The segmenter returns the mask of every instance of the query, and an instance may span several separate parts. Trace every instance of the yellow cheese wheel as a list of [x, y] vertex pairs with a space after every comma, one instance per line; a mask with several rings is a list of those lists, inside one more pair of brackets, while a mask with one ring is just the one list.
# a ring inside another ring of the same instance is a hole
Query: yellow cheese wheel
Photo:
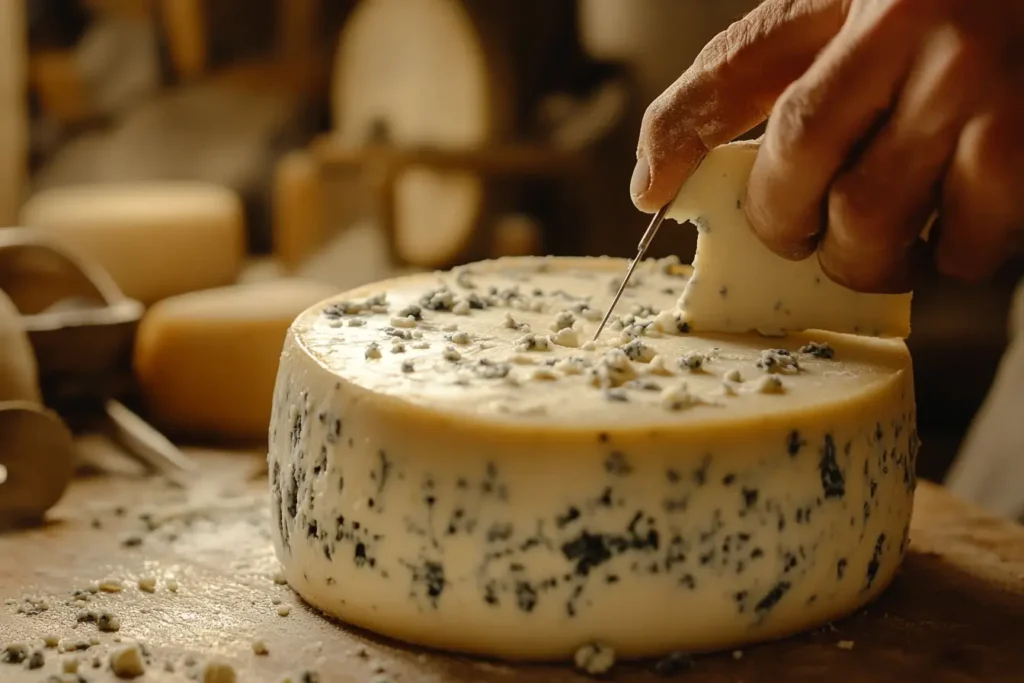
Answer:
[[246, 250], [243, 209], [240, 199], [231, 191], [211, 183], [172, 182], [74, 186], [44, 190], [28, 200], [22, 209], [21, 222], [55, 237], [65, 244], [92, 258], [108, 271], [124, 294], [147, 304], [182, 293], [232, 284], [240, 272]]
[[327, 285], [297, 279], [271, 281], [195, 292], [166, 299], [151, 307], [139, 326], [133, 363], [145, 405], [152, 420], [172, 433], [237, 440], [261, 439], [266, 437], [278, 360], [288, 325], [300, 311], [337, 290]]

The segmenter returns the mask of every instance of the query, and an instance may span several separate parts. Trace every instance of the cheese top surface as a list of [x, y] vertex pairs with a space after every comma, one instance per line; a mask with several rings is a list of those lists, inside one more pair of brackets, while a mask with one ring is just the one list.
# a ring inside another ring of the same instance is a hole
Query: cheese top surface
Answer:
[[296, 319], [291, 331], [299, 345], [337, 380], [428, 412], [533, 428], [586, 429], [610, 425], [629, 429], [734, 427], [746, 420], [760, 423], [806, 411], [830, 411], [885, 390], [894, 374], [909, 367], [909, 355], [902, 341], [814, 331], [771, 338], [758, 335], [698, 335], [690, 333], [675, 305], [689, 278], [689, 270], [669, 260], [640, 263], [597, 345], [588, 345], [628, 264], [622, 259], [507, 258], [473, 264], [450, 272], [410, 276], [367, 286], [314, 306]]
[[743, 332], [758, 330], [771, 333], [815, 328], [862, 335], [905, 338], [909, 335], [911, 294], [872, 294], [853, 291], [827, 278], [816, 255], [795, 262], [777, 255], [762, 243], [746, 220], [743, 204], [748, 180], [759, 146], [756, 142], [743, 141], [714, 148], [680, 190], [665, 217], [681, 223], [691, 221], [698, 226], [698, 238], [693, 275], [679, 303], [694, 331]]

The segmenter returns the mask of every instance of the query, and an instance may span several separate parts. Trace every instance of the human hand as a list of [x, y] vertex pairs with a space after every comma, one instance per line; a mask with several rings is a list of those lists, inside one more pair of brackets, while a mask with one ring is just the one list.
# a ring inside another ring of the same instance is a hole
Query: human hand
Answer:
[[[1024, 241], [1024, 144], [1014, 127], [1024, 127], [1024, 3], [1014, 0], [768, 0], [712, 40], [677, 81], [648, 107], [642, 123], [631, 192], [635, 206], [650, 213], [670, 201], [710, 148], [733, 140], [771, 115], [749, 181], [745, 209], [750, 224], [767, 246], [785, 258], [804, 259], [815, 253], [828, 277], [855, 290], [879, 292], [909, 291], [917, 265], [930, 255], [942, 273], [972, 282], [990, 276]], [[934, 212], [939, 217], [926, 245], [919, 237]]]

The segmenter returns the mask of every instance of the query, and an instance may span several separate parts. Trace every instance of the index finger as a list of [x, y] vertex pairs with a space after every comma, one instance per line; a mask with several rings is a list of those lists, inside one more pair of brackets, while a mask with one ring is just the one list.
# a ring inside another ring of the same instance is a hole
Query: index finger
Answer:
[[681, 186], [711, 148], [731, 141], [765, 120], [778, 96], [809, 67], [818, 52], [841, 28], [846, 12], [846, 0], [767, 0], [709, 42], [686, 71], [647, 108], [642, 122], [637, 151], [637, 162], [630, 189], [634, 204], [642, 211], [652, 213], [671, 201]]

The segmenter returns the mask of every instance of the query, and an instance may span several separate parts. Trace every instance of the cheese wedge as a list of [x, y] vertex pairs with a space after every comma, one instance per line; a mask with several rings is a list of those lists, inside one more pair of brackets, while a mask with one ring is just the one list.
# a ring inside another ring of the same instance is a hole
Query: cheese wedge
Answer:
[[909, 337], [911, 294], [861, 294], [836, 283], [824, 274], [815, 256], [796, 262], [778, 256], [762, 244], [745, 219], [743, 204], [747, 182], [758, 148], [757, 142], [737, 142], [713, 149], [681, 189], [665, 217], [681, 222], [692, 221], [699, 229], [693, 275], [679, 303], [693, 331], [746, 332], [757, 330], [769, 335], [815, 328], [855, 334], [904, 338]]
[[688, 282], [689, 269], [651, 260], [640, 265], [599, 345], [588, 344], [627, 264], [619, 259], [510, 258], [470, 265], [452, 272], [408, 276], [367, 286], [309, 308], [291, 325], [284, 346], [274, 395], [268, 458], [276, 550], [288, 582], [308, 603], [347, 622], [420, 645], [520, 660], [571, 659], [581, 646], [624, 658], [727, 648], [801, 631], [847, 614], [878, 595], [894, 575], [905, 549], [915, 484], [916, 433], [911, 361], [903, 341], [821, 332], [779, 338], [693, 334], [673, 306]]

